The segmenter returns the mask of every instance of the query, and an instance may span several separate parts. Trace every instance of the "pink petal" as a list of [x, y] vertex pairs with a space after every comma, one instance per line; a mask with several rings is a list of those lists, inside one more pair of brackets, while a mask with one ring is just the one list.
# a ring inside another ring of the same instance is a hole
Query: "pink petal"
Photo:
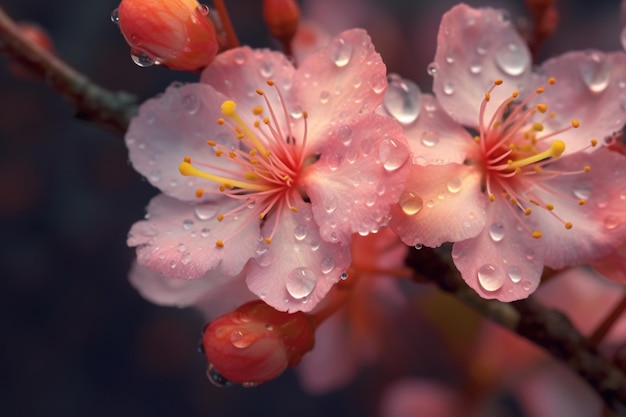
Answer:
[[400, 126], [395, 120], [386, 116], [372, 114], [360, 118], [351, 124], [342, 125], [329, 132], [321, 150], [321, 158], [304, 174], [303, 183], [307, 194], [311, 201], [315, 219], [320, 228], [321, 237], [327, 241], [349, 243], [352, 234], [357, 233], [364, 235], [378, 230], [386, 220], [390, 206], [396, 202], [402, 190], [410, 166], [408, 148]]
[[[502, 11], [488, 8], [482, 9], [473, 9], [463, 3], [454, 7], [443, 16], [439, 30], [434, 65], [435, 72], [433, 83], [433, 89], [442, 106], [458, 122], [466, 126], [477, 127], [480, 105], [487, 91], [496, 79], [502, 79], [510, 89], [496, 88], [491, 95], [492, 102], [499, 103], [509, 97], [513, 89], [521, 90], [527, 83], [531, 68], [531, 57], [528, 49], [509, 19], [504, 16]], [[497, 106], [487, 106], [486, 115], [489, 119]]]
[[[579, 152], [578, 154], [560, 158], [544, 169], [567, 172], [581, 170], [586, 164], [592, 168], [589, 173], [559, 176], [540, 185], [556, 191], [552, 194], [537, 188], [536, 193], [542, 200], [553, 204], [555, 209], [551, 212], [538, 208], [529, 216], [535, 221], [543, 235], [541, 239], [545, 245], [545, 262], [547, 266], [557, 269], [569, 266], [590, 262], [613, 251], [623, 243], [626, 238], [626, 197], [622, 181], [626, 176], [626, 156], [601, 148], [591, 154]], [[560, 221], [554, 218], [553, 214], [559, 216], [565, 221], [570, 221], [574, 226], [568, 231]], [[586, 198], [586, 203], [582, 206], [577, 203], [580, 198]]]
[[189, 84], [183, 86], [173, 85], [168, 88], [163, 95], [146, 101], [140, 108], [139, 115], [132, 120], [125, 138], [129, 153], [129, 157], [135, 169], [147, 178], [149, 182], [168, 195], [182, 200], [197, 201], [195, 193], [198, 188], [206, 187], [207, 181], [196, 177], [183, 177], [177, 168], [186, 156], [216, 165], [224, 165], [223, 158], [215, 157], [213, 149], [205, 143], [209, 138], [223, 144], [232, 143], [237, 145], [234, 135], [224, 126], [218, 126], [216, 122], [221, 115], [220, 106], [225, 97], [214, 91], [211, 87], [199, 84]]
[[621, 284], [626, 284], [626, 245], [622, 245], [611, 253], [592, 262], [591, 267], [601, 275], [611, 280]]
[[588, 51], [570, 52], [547, 61], [541, 66], [541, 74], [536, 76], [538, 86], [550, 77], [556, 77], [556, 84], [546, 88], [545, 93], [537, 97], [537, 101], [548, 104], [548, 109], [556, 114], [556, 117], [548, 119], [545, 124], [546, 132], [570, 126], [571, 120], [576, 119], [580, 121], [580, 128], [571, 129], [558, 135], [558, 139], [564, 140], [567, 144], [566, 152], [572, 152], [588, 145], [591, 138], [595, 138], [601, 141], [615, 132], [621, 130], [626, 121], [626, 56], [623, 52], [607, 53], [590, 50]]
[[481, 174], [473, 167], [457, 164], [450, 164], [439, 166], [423, 166], [414, 165], [405, 189], [400, 197], [400, 203], [392, 208], [390, 226], [407, 245], [421, 244], [435, 248], [445, 242], [455, 242], [474, 237], [482, 231], [485, 225], [485, 210], [486, 200], [481, 190]]
[[487, 219], [486, 226], [478, 237], [455, 243], [452, 252], [453, 260], [467, 284], [471, 287], [482, 297], [488, 299], [496, 299], [506, 302], [527, 298], [538, 286], [543, 268], [543, 257], [544, 245], [541, 239], [533, 239], [529, 233], [523, 229], [518, 219], [511, 214], [512, 207], [506, 205], [509, 203], [499, 198], [487, 205]]
[[325, 242], [319, 234], [317, 225], [313, 220], [310, 205], [296, 200], [297, 214], [286, 208], [280, 213], [273, 213], [281, 216], [277, 223], [270, 218], [265, 221], [263, 235], [269, 235], [268, 230], [276, 225], [272, 244], [261, 243], [266, 250], [259, 249], [257, 258], [248, 265], [247, 284], [251, 291], [277, 310], [291, 312], [312, 310], [340, 278], [341, 274], [346, 272], [350, 262], [349, 246]]
[[407, 378], [395, 382], [390, 386], [381, 398], [380, 412], [378, 415], [382, 417], [405, 417], [409, 416], [420, 417], [450, 417], [463, 415], [467, 410], [461, 412], [462, 409], [467, 408], [462, 405], [462, 401], [458, 394], [445, 386], [435, 381], [424, 380], [416, 378]]
[[325, 48], [311, 55], [301, 64], [294, 78], [294, 95], [302, 109], [307, 111], [311, 122], [309, 126], [309, 145], [315, 148], [318, 140], [323, 140], [325, 131], [331, 124], [343, 122], [362, 113], [371, 112], [382, 103], [383, 95], [387, 86], [386, 68], [380, 56], [375, 50], [367, 33], [360, 29], [353, 29], [344, 32], [333, 38]]
[[[137, 246], [137, 259], [139, 264], [168, 277], [187, 279], [201, 278], [207, 271], [218, 268], [226, 275], [235, 275], [241, 272], [248, 259], [254, 255], [259, 234], [258, 219], [253, 219], [245, 230], [237, 232], [248, 221], [241, 216], [237, 219], [229, 215], [221, 222], [217, 222], [216, 215], [229, 210], [240, 203], [225, 197], [217, 203], [210, 202], [194, 205], [178, 201], [163, 195], [159, 195], [152, 199], [147, 209], [149, 219], [135, 223], [129, 232], [128, 246]], [[233, 236], [222, 248], [216, 247], [216, 240], [226, 240], [228, 236]]]
[[435, 97], [425, 93], [422, 97], [422, 107], [417, 121], [405, 127], [404, 133], [408, 140], [413, 157], [413, 163], [421, 165], [439, 165], [453, 163], [462, 164], [467, 157], [468, 148], [475, 148], [471, 135], [460, 125], [454, 121], [440, 106]]

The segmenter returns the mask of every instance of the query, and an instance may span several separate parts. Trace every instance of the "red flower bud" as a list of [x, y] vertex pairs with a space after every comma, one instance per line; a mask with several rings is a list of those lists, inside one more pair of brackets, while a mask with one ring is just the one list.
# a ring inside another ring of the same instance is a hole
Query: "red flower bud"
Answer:
[[300, 16], [300, 11], [297, 2], [293, 0], [264, 0], [263, 5], [263, 17], [267, 27], [272, 36], [283, 42], [290, 42], [297, 30]]
[[261, 301], [253, 301], [239, 307], [234, 311], [218, 318], [210, 323], [205, 330], [202, 342], [205, 354], [209, 362], [208, 376], [221, 386], [229, 381], [251, 386], [274, 379], [288, 367], [292, 367], [298, 364], [305, 353], [311, 350], [314, 344], [314, 329], [307, 315], [301, 312], [291, 313], [280, 312]]
[[200, 4], [195, 0], [123, 0], [117, 10], [117, 14], [113, 19], [119, 23], [123, 35], [131, 47], [131, 54], [135, 62], [141, 66], [148, 66], [157, 63], [178, 70], [196, 70], [207, 66], [214, 58], [218, 50], [218, 43], [214, 26], [211, 20], [207, 17], [208, 9]]

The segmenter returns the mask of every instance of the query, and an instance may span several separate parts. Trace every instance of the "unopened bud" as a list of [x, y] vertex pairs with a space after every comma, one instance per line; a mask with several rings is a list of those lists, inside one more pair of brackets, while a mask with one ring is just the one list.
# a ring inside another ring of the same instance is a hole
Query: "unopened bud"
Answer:
[[[36, 24], [28, 22], [21, 22], [16, 25], [23, 37], [31, 44], [37, 45], [40, 48], [50, 53], [55, 54], [55, 50], [53, 42], [49, 35], [43, 28]], [[33, 71], [28, 62], [25, 62], [19, 59], [16, 59], [10, 63], [10, 69], [14, 76], [27, 80], [34, 80], [41, 79], [41, 76], [37, 74], [37, 71]]]
[[209, 362], [209, 376], [217, 375], [224, 380], [251, 386], [271, 380], [278, 376], [288, 367], [292, 367], [298, 364], [303, 356], [314, 347], [314, 329], [306, 314], [299, 312], [290, 314], [278, 311], [261, 301], [252, 301], [212, 321], [205, 329], [202, 342], [205, 354]]
[[172, 69], [183, 70], [196, 70], [207, 66], [214, 58], [218, 51], [218, 44], [214, 25], [207, 15], [208, 7], [199, 4], [196, 0], [123, 0], [120, 5], [115, 16], [115, 21], [119, 24], [121, 32], [131, 47], [131, 54], [135, 62], [141, 66], [148, 66], [154, 64], [161, 64]]
[[300, 11], [297, 2], [293, 0], [264, 0], [263, 5], [263, 17], [266, 25], [271, 35], [282, 42], [287, 43], [291, 41], [295, 35], [297, 30], [300, 17]]

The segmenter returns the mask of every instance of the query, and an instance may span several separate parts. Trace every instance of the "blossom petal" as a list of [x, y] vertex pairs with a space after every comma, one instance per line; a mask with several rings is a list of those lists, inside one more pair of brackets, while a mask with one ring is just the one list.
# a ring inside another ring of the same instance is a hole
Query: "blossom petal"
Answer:
[[[466, 126], [477, 127], [479, 117], [480, 105], [487, 91], [496, 79], [502, 79], [508, 88], [496, 88], [491, 95], [492, 102], [500, 103], [510, 96], [512, 90], [516, 89], [521, 91], [529, 79], [531, 67], [531, 55], [526, 45], [508, 18], [499, 10], [487, 8], [483, 9], [473, 9], [463, 3], [454, 7], [443, 16], [439, 30], [434, 65], [433, 90], [442, 105], [453, 119]], [[485, 112], [486, 123], [498, 106], [488, 106]]]
[[342, 122], [359, 114], [373, 111], [382, 103], [383, 95], [387, 86], [386, 69], [381, 57], [375, 50], [367, 33], [360, 29], [353, 29], [344, 32], [333, 38], [326, 47], [312, 54], [302, 63], [294, 77], [294, 95], [297, 99], [301, 108], [309, 113], [309, 117], [318, 123], [310, 123], [310, 145], [315, 147], [315, 143], [330, 124]]
[[482, 231], [485, 225], [485, 199], [480, 189], [480, 173], [472, 167], [459, 164], [450, 164], [439, 166], [413, 166], [406, 188], [401, 196], [399, 205], [392, 207], [390, 226], [407, 245], [421, 244], [435, 248], [445, 242], [454, 242], [474, 237]]
[[[349, 246], [324, 241], [318, 232], [318, 228], [313, 220], [310, 204], [299, 201], [294, 205], [298, 208], [297, 214], [286, 208], [276, 226], [271, 244], [265, 246], [266, 252], [258, 251], [259, 256], [248, 265], [247, 284], [251, 291], [277, 310], [291, 312], [312, 310], [347, 270], [350, 263], [350, 251]], [[264, 230], [273, 226], [271, 218], [266, 220]]]
[[[241, 272], [248, 259], [254, 255], [259, 234], [258, 221], [248, 221], [242, 217], [226, 216], [222, 222], [217, 221], [216, 215], [234, 208], [240, 203], [225, 197], [217, 203], [210, 202], [194, 205], [178, 201], [163, 195], [156, 195], [147, 207], [148, 219], [135, 223], [129, 232], [128, 245], [137, 247], [137, 259], [139, 264], [168, 277], [188, 279], [198, 279], [210, 270], [218, 268], [226, 275], [235, 275]], [[227, 244], [223, 247], [217, 247], [215, 242], [237, 234], [237, 244]], [[246, 222], [250, 224], [243, 230], [239, 231]]]
[[373, 114], [368, 116], [362, 116], [352, 124], [342, 125], [328, 133], [320, 158], [309, 170], [303, 179], [305, 190], [312, 203], [314, 217], [319, 226], [322, 238], [327, 241], [349, 243], [352, 234], [357, 233], [364, 235], [378, 230], [388, 214], [390, 206], [396, 202], [401, 192], [410, 167], [408, 147], [400, 126], [394, 119], [386, 116]]
[[543, 257], [544, 245], [541, 239], [534, 239], [522, 228], [518, 218], [512, 216], [510, 210], [516, 208], [512, 206], [507, 207], [508, 201], [498, 198], [494, 201], [489, 203], [487, 211], [487, 225], [477, 237], [455, 243], [452, 252], [453, 261], [468, 285], [472, 288], [482, 297], [488, 299], [496, 299], [507, 302], [527, 298], [538, 286], [543, 268]]
[[140, 108], [139, 115], [132, 120], [125, 138], [129, 153], [129, 157], [135, 169], [147, 178], [150, 183], [169, 196], [182, 200], [197, 201], [196, 190], [206, 185], [208, 181], [195, 177], [183, 177], [179, 171], [179, 164], [188, 156], [219, 167], [224, 164], [223, 158], [215, 157], [213, 148], [207, 145], [206, 140], [211, 139], [222, 144], [238, 145], [233, 133], [228, 131], [227, 127], [217, 125], [217, 119], [222, 117], [220, 106], [225, 98], [208, 86], [199, 84], [171, 85], [163, 95], [146, 101]]
[[546, 103], [555, 116], [545, 121], [546, 133], [555, 130], [570, 126], [572, 120], [576, 119], [581, 123], [578, 129], [571, 129], [559, 134], [558, 138], [567, 143], [566, 153], [570, 153], [588, 145], [592, 138], [602, 140], [621, 130], [626, 122], [626, 56], [623, 52], [605, 53], [592, 50], [567, 53], [547, 61], [541, 67], [541, 72], [534, 76], [539, 79], [537, 83], [545, 83], [548, 77], [556, 77], [556, 84], [546, 89], [544, 94], [540, 95], [537, 100]]

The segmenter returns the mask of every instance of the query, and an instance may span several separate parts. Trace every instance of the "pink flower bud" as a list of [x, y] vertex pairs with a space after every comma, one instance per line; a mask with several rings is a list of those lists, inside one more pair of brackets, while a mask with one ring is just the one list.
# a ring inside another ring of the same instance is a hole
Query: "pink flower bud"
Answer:
[[214, 25], [207, 15], [209, 9], [194, 0], [123, 0], [117, 10], [116, 19], [125, 38], [131, 47], [131, 54], [135, 62], [141, 66], [148, 66], [156, 63], [164, 65], [172, 69], [183, 70], [196, 70], [207, 66], [214, 58], [218, 50], [218, 44]]
[[297, 2], [293, 0], [264, 0], [263, 5], [263, 17], [269, 31], [273, 37], [280, 40], [289, 42], [294, 36], [297, 30], [300, 17], [300, 10]]
[[[314, 344], [314, 329], [306, 314], [300, 312], [292, 313], [280, 312], [261, 301], [253, 301], [239, 307], [234, 311], [218, 318], [209, 324], [205, 330], [202, 342], [205, 354], [209, 362], [209, 369], [211, 378], [220, 377], [232, 382], [241, 383], [248, 386], [272, 380], [282, 373], [287, 367], [293, 367], [299, 363], [303, 355], [311, 350]], [[220, 383], [224, 383], [222, 378]]]

